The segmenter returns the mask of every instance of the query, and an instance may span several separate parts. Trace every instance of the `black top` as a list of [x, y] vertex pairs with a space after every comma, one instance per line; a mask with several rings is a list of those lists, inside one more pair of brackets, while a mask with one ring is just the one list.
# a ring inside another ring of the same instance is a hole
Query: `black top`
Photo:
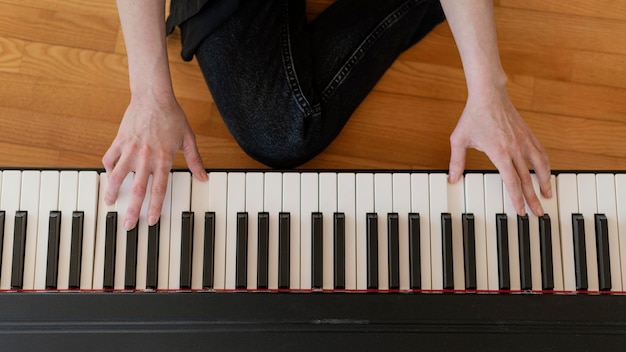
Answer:
[[237, 8], [239, 4], [239, 0], [171, 0], [170, 15], [166, 23], [166, 33], [171, 34], [176, 26], [181, 27], [182, 56], [184, 60], [190, 61], [198, 47], [207, 36], [227, 19]]

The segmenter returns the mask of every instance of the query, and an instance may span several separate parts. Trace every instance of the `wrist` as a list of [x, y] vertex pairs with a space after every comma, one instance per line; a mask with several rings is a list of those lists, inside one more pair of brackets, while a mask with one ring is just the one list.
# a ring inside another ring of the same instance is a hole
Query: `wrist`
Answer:
[[503, 70], [499, 69], [485, 74], [479, 74], [474, 77], [467, 77], [468, 98], [491, 96], [497, 95], [502, 93], [506, 93], [506, 88], [508, 79]]

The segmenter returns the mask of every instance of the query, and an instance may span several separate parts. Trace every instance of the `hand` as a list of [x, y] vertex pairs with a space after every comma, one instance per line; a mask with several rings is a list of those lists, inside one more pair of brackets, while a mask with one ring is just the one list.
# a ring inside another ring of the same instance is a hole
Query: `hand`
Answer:
[[107, 204], [112, 205], [117, 198], [120, 187], [126, 176], [131, 172], [135, 172], [129, 204], [124, 222], [125, 230], [130, 230], [136, 226], [150, 176], [154, 177], [151, 184], [148, 208], [148, 225], [153, 225], [158, 221], [167, 188], [168, 177], [176, 153], [181, 149], [190, 170], [197, 179], [205, 182], [208, 178], [196, 145], [195, 137], [182, 110], [173, 95], [149, 96], [142, 99], [132, 99], [126, 111], [115, 139], [102, 160], [109, 177], [109, 183], [105, 198]]
[[479, 95], [471, 95], [457, 125], [450, 138], [451, 148], [451, 156], [449, 168], [449, 180], [453, 183], [458, 181], [463, 173], [467, 148], [474, 148], [485, 153], [499, 171], [510, 196], [514, 207], [519, 215], [526, 214], [524, 200], [536, 216], [543, 216], [543, 209], [534, 190], [527, 162], [534, 168], [542, 194], [549, 199], [552, 195], [550, 180], [550, 168], [547, 154], [511, 102], [505, 89], [483, 90]]

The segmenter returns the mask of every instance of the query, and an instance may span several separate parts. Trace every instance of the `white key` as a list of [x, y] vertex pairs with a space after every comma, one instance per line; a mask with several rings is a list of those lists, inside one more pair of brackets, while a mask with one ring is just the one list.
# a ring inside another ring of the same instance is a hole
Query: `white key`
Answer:
[[[533, 213], [526, 203], [526, 211], [529, 221], [529, 230], [531, 265], [531, 272], [532, 290], [541, 291], [542, 289], [541, 254], [541, 250], [539, 230], [539, 221], [537, 216], [533, 214]], [[539, 189], [535, 174], [531, 175], [535, 191]]]
[[338, 211], [343, 212], [345, 216], [345, 267], [346, 271], [345, 278], [345, 288], [348, 290], [355, 290], [357, 286], [356, 243], [357, 239], [356, 228], [356, 178], [354, 173], [341, 173], [337, 175], [338, 189]]
[[562, 266], [561, 243], [560, 222], [558, 206], [558, 202], [556, 194], [556, 179], [554, 175], [552, 175], [550, 181], [553, 192], [553, 198], [545, 198], [541, 193], [537, 183], [534, 183], [536, 187], [536, 192], [544, 209], [544, 213], [550, 215], [551, 225], [552, 246], [553, 264], [554, 289], [557, 291], [563, 291], [563, 270]]
[[498, 265], [497, 233], [496, 218], [496, 214], [504, 213], [502, 181], [501, 176], [496, 173], [484, 175], [485, 203], [485, 224], [487, 252], [488, 282], [488, 286], [489, 290], [499, 290]]
[[137, 246], [136, 269], [136, 276], [135, 289], [140, 290], [145, 290], [147, 285], [148, 245], [149, 228], [147, 219], [148, 215], [148, 208], [150, 197], [150, 191], [152, 184], [152, 176], [150, 176], [146, 188], [147, 191], [141, 207], [138, 221], [137, 236]]
[[506, 187], [503, 187], [504, 211], [507, 215], [508, 242], [509, 248], [509, 258], [510, 280], [510, 289], [516, 291], [521, 289], [520, 268], [519, 243], [517, 219], [517, 213], [512, 203], [511, 197], [509, 195]]
[[337, 212], [337, 173], [319, 173], [319, 210], [323, 215], [323, 289], [330, 290], [334, 288], [334, 213]]
[[258, 214], [263, 211], [264, 195], [264, 174], [259, 172], [246, 173], [246, 199], [245, 208], [248, 215], [248, 230], [247, 285], [248, 289], [257, 289], [258, 267], [258, 245], [259, 241], [258, 220]]
[[7, 290], [11, 288], [12, 262], [13, 258], [14, 228], [14, 221], [16, 212], [20, 207], [20, 197], [22, 178], [22, 173], [19, 171], [12, 170], [8, 171], [4, 171], [2, 181], [2, 193], [0, 197], [0, 209], [5, 210], [5, 220], [4, 237], [1, 273], [0, 280], [0, 289]]
[[130, 201], [131, 188], [134, 178], [134, 174], [131, 173], [127, 175], [120, 187], [117, 200], [115, 204], [115, 211], [118, 213], [116, 243], [114, 282], [114, 290], [123, 290], [125, 286], [126, 251], [127, 247], [127, 232], [125, 229], [124, 225], [126, 214]]
[[304, 290], [309, 290], [312, 286], [312, 213], [319, 211], [319, 178], [317, 173], [302, 173], [301, 178], [300, 232], [300, 288]]
[[94, 256], [96, 236], [96, 222], [98, 199], [98, 174], [94, 171], [81, 171], [79, 174], [79, 182], [77, 204], [77, 210], [84, 211], [83, 222], [83, 245], [81, 255], [81, 271], [80, 288], [86, 290], [92, 288], [93, 274]]
[[[106, 219], [107, 213], [114, 210], [114, 205], [107, 205], [104, 199], [108, 185], [108, 175], [102, 172], [99, 177], [99, 192], [97, 213], [95, 251], [94, 256], [93, 277], [92, 288], [95, 290], [102, 290], [104, 277], [104, 265], [106, 230]], [[61, 278], [63, 278], [63, 288], [67, 288], [69, 276], [69, 257], [70, 253], [69, 242], [69, 238], [71, 234], [71, 226], [69, 230], [63, 230], [63, 222], [64, 218], [62, 218], [62, 235], [68, 237], [65, 241], [69, 244], [61, 246], [65, 254], [61, 255], [60, 249], [60, 258], [68, 257], [66, 261], [65, 258], [63, 264], [59, 269], [59, 288], [61, 288]], [[76, 191], [78, 179], [68, 175], [68, 184], [67, 189], [71, 189], [71, 185], [76, 181]], [[66, 268], [67, 274], [61, 272], [61, 267]], [[63, 186], [64, 174], [62, 174], [62, 190], [67, 188]]]
[[356, 240], [357, 290], [367, 290], [367, 240], [366, 235], [367, 231], [366, 226], [366, 214], [374, 211], [374, 174], [360, 173], [356, 175], [356, 232], [357, 236]]
[[487, 246], [485, 224], [484, 183], [483, 174], [470, 173], [465, 176], [465, 192], [466, 212], [474, 214], [475, 224], [476, 272], [477, 290], [488, 290]]
[[399, 266], [400, 290], [408, 290], [410, 287], [410, 273], [409, 250], [408, 215], [411, 211], [411, 181], [410, 174], [406, 173], [393, 173], [393, 212], [398, 214], [399, 232]]
[[202, 289], [203, 283], [203, 273], [204, 247], [205, 243], [204, 238], [205, 214], [209, 209], [209, 200], [210, 196], [209, 189], [209, 182], [203, 182], [199, 181], [195, 178], [192, 178], [192, 183], [191, 210], [194, 214], [193, 244], [192, 257], [192, 277], [191, 288], [195, 290]]
[[465, 189], [464, 182], [459, 181], [453, 184], [447, 183], [447, 210], [451, 215], [452, 219], [453, 241], [453, 255], [454, 289], [459, 290], [465, 290], [464, 264], [464, 252], [463, 241], [462, 218], [462, 214], [465, 213]]
[[[77, 210], [78, 188], [78, 171], [61, 171], [60, 176], [59, 203], [58, 210], [61, 211], [61, 227], [59, 243], [59, 254], [58, 271], [57, 288], [61, 290], [65, 290], [69, 288], [69, 273], [70, 267], [71, 245], [72, 219], [73, 211]], [[101, 203], [104, 204], [104, 199]]]
[[246, 189], [245, 180], [245, 173], [228, 173], [228, 188], [227, 211], [227, 223], [226, 228], [227, 232], [226, 241], [226, 255], [225, 278], [225, 288], [231, 290], [236, 289], [236, 260], [237, 238], [237, 213], [245, 210], [245, 193]]
[[171, 173], [168, 176], [166, 187], [166, 191], [159, 219], [159, 249], [157, 285], [157, 289], [164, 290], [169, 288], [169, 267], [170, 251], [171, 219], [172, 197], [172, 181], [173, 177]]
[[392, 178], [391, 174], [383, 173], [378, 173], [374, 175], [375, 189], [375, 211], [378, 215], [378, 272], [379, 290], [385, 290], [389, 289], [388, 240], [388, 214], [393, 211], [393, 191]]
[[170, 239], [169, 272], [169, 289], [180, 289], [180, 284], [181, 256], [182, 236], [181, 232], [182, 226], [182, 216], [183, 212], [190, 211], [191, 199], [191, 175], [187, 172], [174, 172], [172, 175], [172, 189]]
[[301, 191], [301, 177], [300, 173], [292, 172], [283, 174], [283, 212], [290, 212], [290, 289], [300, 289], [300, 238], [300, 223], [301, 203], [300, 199]]
[[578, 204], [579, 212], [583, 215], [585, 223], [585, 238], [587, 269], [588, 291], [599, 291], [597, 260], [596, 242], [595, 229], [595, 219], [594, 217], [597, 212], [597, 201], [595, 175], [591, 174], [577, 174], [578, 184]]
[[617, 222], [617, 211], [616, 198], [615, 177], [613, 174], [597, 174], [596, 180], [598, 203], [598, 213], [606, 215], [608, 228], [609, 242], [610, 272], [611, 270], [611, 291], [622, 291], [620, 254], [619, 247], [619, 238]]
[[226, 232], [227, 220], [226, 216], [227, 212], [228, 175], [226, 172], [211, 172], [209, 175], [209, 211], [214, 212], [215, 214], [214, 271], [214, 281], [213, 285], [215, 289], [225, 289], [226, 260]]
[[576, 291], [575, 267], [574, 256], [573, 238], [572, 215], [579, 212], [578, 207], [578, 202], [577, 179], [575, 174], [559, 174], [556, 179], [559, 210], [559, 220], [561, 227], [561, 248], [563, 271], [563, 285], [565, 291]]
[[38, 232], [39, 210], [40, 185], [41, 173], [38, 171], [28, 170], [22, 173], [22, 188], [20, 200], [20, 210], [28, 212], [26, 235], [26, 242], [24, 262], [23, 289], [29, 290], [34, 288], [34, 279]]
[[411, 175], [411, 212], [420, 214], [420, 266], [421, 288], [427, 290], [432, 288], [431, 281], [430, 231], [430, 217], [429, 175], [425, 173], [416, 173]]
[[279, 214], [282, 210], [282, 173], [278, 172], [269, 172], [265, 174], [264, 187], [264, 203], [263, 210], [269, 214], [269, 237], [268, 260], [268, 288], [274, 290], [278, 288], [278, 275], [279, 253], [279, 230], [278, 226], [279, 222]]
[[622, 289], [626, 286], [626, 174], [616, 174], [615, 177], [616, 195], [619, 241], [621, 275], [622, 275], [621, 279]]
[[443, 290], [443, 283], [442, 232], [441, 213], [448, 213], [448, 198], [447, 194], [448, 183], [446, 174], [431, 174], [429, 182], [430, 192], [430, 247], [431, 269], [431, 288], [434, 290]]
[[36, 244], [34, 275], [34, 289], [38, 290], [42, 290], [46, 288], [47, 261], [49, 232], [49, 219], [50, 212], [58, 209], [59, 183], [59, 171], [46, 170], [41, 172], [41, 176], [39, 202], [39, 211], [38, 230]]

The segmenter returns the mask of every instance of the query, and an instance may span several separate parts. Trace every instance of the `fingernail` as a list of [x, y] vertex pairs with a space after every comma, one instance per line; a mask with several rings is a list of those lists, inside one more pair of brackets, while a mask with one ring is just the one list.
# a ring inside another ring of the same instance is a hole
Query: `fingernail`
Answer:
[[154, 216], [150, 216], [148, 219], [148, 225], [151, 226], [155, 225], [157, 223], [158, 219], [158, 217]]
[[130, 220], [126, 220], [124, 224], [125, 230], [128, 231], [132, 230], [134, 227], [134, 223]]
[[448, 178], [449, 182], [454, 182], [456, 179], [456, 173], [451, 171]]
[[547, 198], [552, 198], [553, 194], [552, 195], [552, 191], [553, 190], [549, 189], [546, 195], [547, 195]]
[[538, 216], [542, 216], [544, 213], [543, 209], [540, 205], [535, 208], [535, 214]]

